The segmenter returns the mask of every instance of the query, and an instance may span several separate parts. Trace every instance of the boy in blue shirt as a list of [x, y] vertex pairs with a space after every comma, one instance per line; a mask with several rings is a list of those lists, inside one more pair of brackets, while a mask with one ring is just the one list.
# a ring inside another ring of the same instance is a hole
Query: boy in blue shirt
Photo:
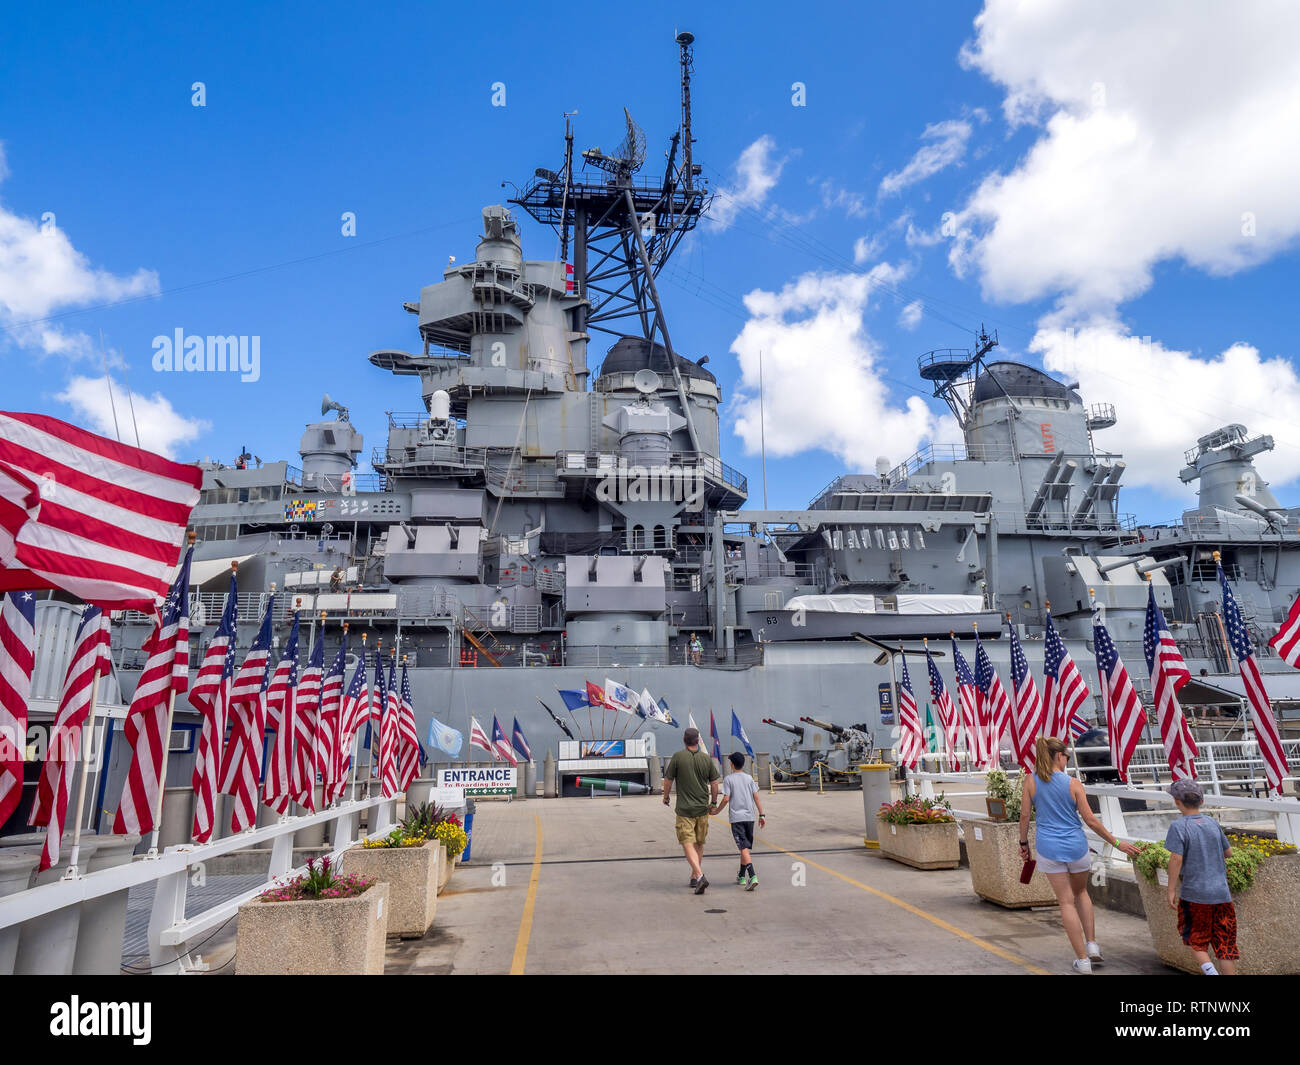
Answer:
[[1235, 963], [1240, 956], [1236, 941], [1236, 914], [1226, 876], [1226, 859], [1232, 852], [1230, 843], [1218, 822], [1200, 813], [1204, 792], [1194, 779], [1175, 780], [1169, 790], [1182, 817], [1171, 824], [1164, 844], [1171, 855], [1168, 871], [1168, 902], [1178, 914], [1178, 928], [1184, 942], [1192, 951], [1205, 975], [1220, 975], [1208, 954], [1212, 947], [1225, 975], [1235, 975]]

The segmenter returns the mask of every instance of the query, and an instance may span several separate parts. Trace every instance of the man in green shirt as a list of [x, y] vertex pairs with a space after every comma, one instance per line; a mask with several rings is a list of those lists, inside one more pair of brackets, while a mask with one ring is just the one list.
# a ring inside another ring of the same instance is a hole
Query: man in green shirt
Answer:
[[709, 811], [718, 801], [720, 772], [712, 758], [699, 747], [700, 735], [698, 729], [686, 728], [683, 737], [685, 747], [673, 755], [664, 773], [663, 796], [664, 805], [669, 805], [673, 782], [678, 783], [678, 797], [676, 807], [676, 833], [691, 869], [690, 887], [698, 894], [703, 894], [709, 883], [702, 869], [703, 846], [707, 837]]

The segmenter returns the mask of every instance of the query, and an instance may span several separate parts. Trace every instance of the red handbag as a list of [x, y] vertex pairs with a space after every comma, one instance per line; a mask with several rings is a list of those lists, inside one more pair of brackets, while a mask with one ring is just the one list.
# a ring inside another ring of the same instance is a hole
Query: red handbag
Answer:
[[1032, 858], [1025, 860], [1020, 876], [1020, 884], [1029, 884], [1036, 869], [1036, 860]]

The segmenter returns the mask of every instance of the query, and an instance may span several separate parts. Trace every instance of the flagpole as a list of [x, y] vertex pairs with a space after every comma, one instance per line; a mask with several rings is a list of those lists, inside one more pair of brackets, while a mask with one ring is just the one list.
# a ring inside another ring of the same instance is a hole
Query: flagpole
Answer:
[[[83, 756], [81, 778], [79, 784], [76, 812], [73, 824], [73, 839], [68, 869], [64, 876], [65, 879], [77, 879], [77, 867], [79, 856], [82, 821], [88, 782], [93, 756], [93, 742], [97, 703], [97, 692], [101, 676], [96, 672], [92, 679], [87, 721], [83, 726], [82, 737]], [[101, 619], [100, 624], [107, 619]]]
[[[358, 767], [360, 750], [359, 746], [360, 726], [359, 722], [349, 738], [351, 773], [352, 779], [348, 790], [350, 801], [358, 801], [357, 785]], [[360, 664], [364, 677], [368, 670], [366, 651], [366, 644], [368, 637], [368, 632], [363, 632], [361, 636], [362, 640], [362, 650]], [[367, 715], [369, 707], [369, 692], [367, 684], [366, 705]]]

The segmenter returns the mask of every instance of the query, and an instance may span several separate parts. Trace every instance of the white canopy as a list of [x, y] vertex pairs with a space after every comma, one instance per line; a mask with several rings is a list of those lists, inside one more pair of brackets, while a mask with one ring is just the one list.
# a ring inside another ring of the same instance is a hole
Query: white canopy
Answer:
[[802, 609], [806, 611], [849, 613], [859, 614], [876, 612], [876, 601], [873, 595], [847, 594], [815, 594], [794, 596], [785, 603], [785, 609]]

